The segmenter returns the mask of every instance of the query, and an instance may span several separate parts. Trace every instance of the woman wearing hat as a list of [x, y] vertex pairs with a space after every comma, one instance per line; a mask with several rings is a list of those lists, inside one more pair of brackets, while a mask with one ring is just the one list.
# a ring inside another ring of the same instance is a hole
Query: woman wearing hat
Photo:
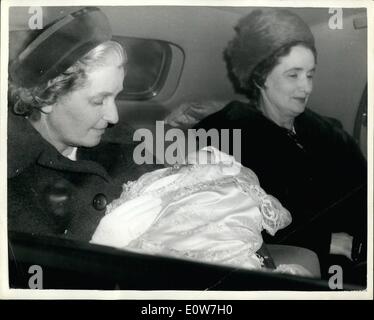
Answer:
[[[281, 202], [292, 214], [293, 222], [289, 227], [281, 231], [275, 238], [277, 242], [300, 245], [315, 250], [321, 259], [322, 266], [327, 268], [330, 264], [325, 260], [331, 254], [342, 256], [347, 260], [356, 260], [364, 251], [358, 239], [364, 239], [366, 232], [366, 162], [355, 142], [342, 128], [337, 121], [317, 114], [305, 107], [313, 88], [313, 76], [316, 70], [317, 54], [312, 33], [307, 25], [296, 15], [286, 10], [274, 9], [258, 9], [241, 19], [235, 29], [236, 35], [229, 44], [225, 52], [231, 78], [234, 82], [249, 99], [248, 103], [234, 101], [220, 111], [206, 118], [196, 126], [200, 128], [242, 128], [241, 160], [243, 165], [253, 170], [258, 176], [262, 186], [266, 191], [278, 198]], [[266, 242], [270, 243], [275, 240], [269, 238]]]
[[127, 60], [125, 52], [119, 43], [111, 41], [112, 33], [106, 16], [97, 8], [85, 8], [69, 15], [47, 26], [37, 34], [33, 34], [14, 61], [10, 62], [10, 104], [8, 128], [8, 226], [10, 231], [19, 231], [41, 234], [59, 235], [80, 240], [89, 240], [103, 215], [107, 204], [120, 195], [122, 190], [121, 185], [126, 181], [136, 179], [149, 168], [135, 165], [132, 160], [133, 145], [99, 144], [107, 127], [118, 122], [118, 114], [115, 98], [122, 89]]

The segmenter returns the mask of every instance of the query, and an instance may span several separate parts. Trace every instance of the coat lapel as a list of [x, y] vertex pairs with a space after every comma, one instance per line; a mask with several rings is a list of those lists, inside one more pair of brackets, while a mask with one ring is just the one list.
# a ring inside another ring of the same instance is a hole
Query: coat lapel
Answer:
[[103, 177], [107, 182], [111, 182], [111, 178], [105, 169], [99, 164], [95, 162], [87, 160], [81, 160], [73, 161], [61, 155], [58, 151], [51, 146], [48, 148], [44, 149], [37, 160], [37, 162], [39, 165], [61, 171], [66, 171], [78, 173], [84, 173], [97, 175]]
[[36, 163], [39, 165], [56, 170], [80, 173], [87, 173], [100, 176], [109, 182], [112, 179], [102, 165], [93, 161], [87, 160], [81, 160], [73, 161], [63, 156], [38, 133], [32, 126], [27, 119], [8, 113], [8, 179], [18, 175], [28, 167]]

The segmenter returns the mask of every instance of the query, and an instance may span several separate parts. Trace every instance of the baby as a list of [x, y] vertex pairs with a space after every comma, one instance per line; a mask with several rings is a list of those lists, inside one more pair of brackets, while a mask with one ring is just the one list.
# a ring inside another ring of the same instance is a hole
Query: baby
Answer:
[[108, 206], [106, 215], [101, 221], [90, 242], [149, 254], [155, 254], [193, 260], [201, 262], [228, 265], [242, 268], [259, 269], [263, 267], [262, 260], [256, 253], [263, 243], [261, 233], [264, 229], [272, 235], [291, 223], [291, 215], [277, 200], [263, 191], [255, 174], [249, 169], [242, 166], [232, 157], [212, 147], [208, 147], [187, 156], [187, 164], [158, 170], [145, 174], [136, 181], [124, 185], [124, 190], [120, 197]]

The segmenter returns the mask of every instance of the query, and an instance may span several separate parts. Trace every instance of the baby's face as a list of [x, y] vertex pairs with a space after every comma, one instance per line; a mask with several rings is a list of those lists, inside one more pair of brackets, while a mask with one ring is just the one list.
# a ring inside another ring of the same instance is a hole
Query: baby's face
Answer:
[[213, 164], [214, 162], [214, 156], [211, 151], [207, 150], [200, 150], [196, 152], [193, 152], [187, 155], [187, 164]]
[[241, 164], [235, 161], [233, 157], [229, 155], [219, 151], [213, 148], [207, 149], [202, 149], [195, 152], [189, 153], [186, 158], [186, 165], [196, 165], [194, 164], [202, 165], [210, 165], [205, 167], [201, 174], [204, 175], [215, 175], [234, 176], [239, 174], [241, 170]]

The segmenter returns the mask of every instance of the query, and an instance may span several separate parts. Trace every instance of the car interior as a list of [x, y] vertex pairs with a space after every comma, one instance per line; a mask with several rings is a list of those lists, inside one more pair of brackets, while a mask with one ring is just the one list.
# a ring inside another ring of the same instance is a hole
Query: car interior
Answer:
[[[101, 10], [108, 16], [115, 39], [127, 50], [129, 64], [123, 90], [116, 99], [120, 122], [105, 132], [103, 140], [107, 142], [132, 142], [135, 131], [140, 128], [147, 128], [156, 135], [156, 121], [163, 121], [166, 127], [185, 129], [191, 128], [202, 119], [224, 107], [228, 102], [234, 100], [245, 101], [246, 97], [235, 89], [229, 78], [223, 55], [224, 48], [235, 33], [233, 28], [241, 17], [252, 11], [254, 7], [166, 6], [101, 6]], [[294, 263], [306, 264], [313, 272], [313, 278], [270, 272], [255, 271], [161, 256], [148, 255], [65, 239], [15, 232], [8, 232], [9, 284], [11, 288], [27, 288], [30, 275], [28, 271], [31, 265], [42, 265], [44, 273], [43, 288], [59, 289], [144, 290], [270, 290], [331, 291], [327, 280], [320, 279], [319, 262], [316, 254], [304, 248], [290, 247], [284, 250], [276, 245], [268, 247], [277, 264], [294, 255]], [[321, 114], [338, 120], [345, 130], [355, 138], [363, 153], [367, 158], [367, 24], [365, 8], [343, 8], [344, 25], [342, 29], [333, 29], [328, 25], [329, 8], [287, 8], [302, 18], [310, 27], [315, 36], [318, 55], [314, 89], [307, 106]], [[27, 21], [30, 14], [27, 7], [12, 7], [9, 12], [9, 60], [13, 59], [19, 47], [27, 38]], [[43, 25], [47, 24], [82, 7], [43, 7]], [[361, 290], [365, 288], [353, 283], [345, 283], [344, 290]]]

